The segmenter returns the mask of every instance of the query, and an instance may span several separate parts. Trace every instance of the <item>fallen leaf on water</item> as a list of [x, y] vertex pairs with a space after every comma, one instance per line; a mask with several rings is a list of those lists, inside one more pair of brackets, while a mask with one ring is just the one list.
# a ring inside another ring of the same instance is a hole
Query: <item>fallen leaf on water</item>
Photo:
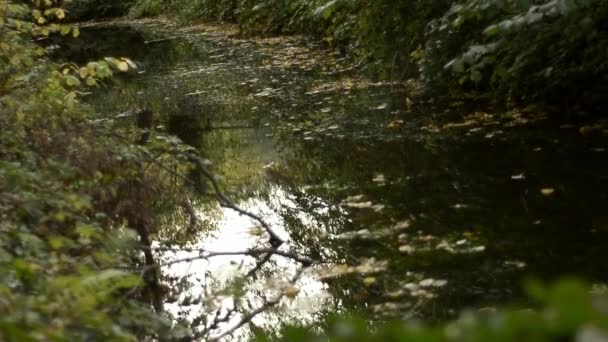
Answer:
[[485, 251], [486, 247], [484, 246], [477, 246], [472, 248], [471, 247], [471, 252], [478, 253]]
[[435, 280], [433, 284], [434, 287], [442, 287], [446, 285], [447, 285], [448, 281], [446, 280]]
[[555, 190], [554, 188], [544, 188], [540, 190], [541, 194], [545, 196], [550, 196], [554, 194]]
[[387, 296], [393, 298], [401, 297], [405, 295], [405, 292], [402, 290], [397, 290], [395, 291], [394, 291], [386, 293]]
[[372, 209], [376, 212], [379, 212], [385, 209], [386, 206], [381, 204], [377, 204], [373, 206], [372, 205]]
[[355, 202], [360, 201], [365, 197], [362, 195], [358, 195], [354, 196], [350, 196], [346, 198], [345, 202]]
[[364, 285], [366, 286], [370, 286], [377, 282], [375, 277], [366, 277], [363, 281]]
[[249, 228], [249, 233], [253, 236], [260, 236], [264, 235], [266, 231], [265, 230], [262, 226], [253, 226]]
[[408, 283], [404, 285], [404, 288], [410, 291], [415, 291], [419, 289], [419, 285], [414, 283]]
[[399, 252], [406, 253], [411, 253], [415, 251], [415, 250], [412, 246], [408, 245], [403, 245], [398, 248]]
[[430, 278], [428, 279], [423, 280], [418, 284], [422, 287], [429, 287], [433, 285], [434, 281], [434, 279]]
[[385, 181], [385, 176], [383, 174], [379, 174], [377, 175], [373, 178], [373, 182], [378, 183], [384, 183]]
[[405, 220], [403, 221], [397, 222], [396, 226], [395, 224], [395, 229], [399, 230], [404, 229], [406, 229], [410, 227], [410, 222], [409, 220]]
[[293, 286], [289, 286], [283, 289], [283, 294], [288, 297], [293, 299], [294, 298], [299, 294], [300, 290], [298, 287]]
[[521, 174], [513, 175], [512, 174], [511, 179], [516, 180], [524, 180], [525, 178], [525, 174], [523, 173], [519, 173]]
[[345, 205], [349, 207], [362, 209], [363, 208], [370, 208], [373, 206], [372, 202], [366, 201], [368, 202], [357, 202], [345, 203]]

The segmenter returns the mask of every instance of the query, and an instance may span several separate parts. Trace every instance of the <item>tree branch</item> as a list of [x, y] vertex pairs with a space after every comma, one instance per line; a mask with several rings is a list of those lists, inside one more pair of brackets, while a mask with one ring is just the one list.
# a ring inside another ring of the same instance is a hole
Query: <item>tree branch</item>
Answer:
[[[208, 341], [218, 341], [223, 338], [233, 333], [244, 325], [250, 322], [258, 315], [264, 312], [278, 304], [282, 300], [286, 293], [282, 292], [276, 298], [272, 300], [267, 302], [260, 307], [244, 315], [239, 322], [232, 327], [216, 336], [209, 337]], [[293, 285], [300, 278], [305, 268], [300, 268], [296, 274], [289, 282]]]
[[[243, 255], [255, 257], [263, 255], [278, 255], [298, 262], [305, 267], [312, 265], [313, 261], [307, 258], [296, 255], [298, 254], [278, 250], [273, 248], [263, 248], [259, 249], [251, 249], [243, 251], [209, 251], [202, 249], [184, 249], [191, 252], [199, 251], [199, 256], [190, 257], [172, 260], [164, 263], [160, 263], [153, 265], [148, 265], [145, 267], [151, 267], [160, 268], [170, 266], [176, 264], [208, 259], [220, 256], [228, 256]], [[164, 248], [152, 248], [150, 249], [161, 251], [174, 251], [178, 249]]]

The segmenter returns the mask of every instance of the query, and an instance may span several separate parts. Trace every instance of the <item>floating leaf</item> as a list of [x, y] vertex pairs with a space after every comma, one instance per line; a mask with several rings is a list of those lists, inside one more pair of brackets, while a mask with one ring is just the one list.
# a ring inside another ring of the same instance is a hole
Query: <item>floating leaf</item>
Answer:
[[409, 245], [403, 245], [398, 248], [399, 252], [406, 253], [413, 253], [415, 251], [414, 247], [413, 247]]
[[372, 181], [376, 183], [384, 183], [385, 181], [385, 176], [383, 174], [379, 174], [375, 176]]
[[400, 230], [406, 229], [410, 227], [410, 222], [409, 220], [406, 220], [398, 222], [397, 223], [395, 226], [395, 229]]
[[553, 188], [544, 188], [540, 190], [541, 194], [545, 196], [551, 196], [555, 193], [555, 189]]
[[525, 179], [525, 175], [524, 173], [520, 173], [520, 174], [513, 175], [512, 174], [511, 179], [516, 180], [523, 180]]
[[286, 297], [294, 299], [300, 292], [300, 290], [298, 287], [294, 286], [289, 286], [283, 289], [283, 293]]
[[429, 278], [427, 279], [422, 280], [419, 284], [421, 287], [429, 287], [433, 285], [435, 279]]
[[349, 207], [362, 209], [365, 208], [371, 208], [373, 205], [373, 203], [369, 201], [365, 201], [367, 202], [361, 202], [345, 203], [345, 205]]
[[366, 286], [370, 286], [376, 283], [377, 281], [375, 277], [366, 277], [363, 281], [364, 285]]

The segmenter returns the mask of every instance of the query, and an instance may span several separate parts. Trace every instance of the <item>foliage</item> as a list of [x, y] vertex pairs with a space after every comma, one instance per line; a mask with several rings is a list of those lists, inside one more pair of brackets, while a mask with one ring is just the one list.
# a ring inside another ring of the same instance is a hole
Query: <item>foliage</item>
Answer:
[[73, 0], [65, 3], [64, 7], [69, 14], [69, 19], [74, 20], [97, 19], [105, 17], [113, 17], [123, 15], [125, 15], [134, 2], [133, 0]]
[[[58, 47], [40, 45], [48, 36], [78, 37], [79, 30], [63, 23], [66, 13], [59, 0], [42, 2], [0, 1], [0, 125], [3, 129], [0, 145], [0, 339], [10, 341], [51, 340], [60, 341], [85, 340], [98, 341], [167, 340], [183, 338], [187, 331], [162, 311], [162, 292], [151, 253], [150, 235], [158, 236], [175, 227], [175, 213], [188, 197], [188, 189], [172, 170], [192, 171], [188, 153], [193, 151], [175, 138], [119, 124], [115, 118], [99, 118], [78, 99], [83, 92], [95, 89], [117, 72], [126, 72], [136, 67], [129, 59], [108, 57], [82, 65], [53, 63], [47, 53]], [[364, 4], [365, 11], [348, 1], [208, 1], [193, 2], [184, 11], [202, 10], [210, 18], [239, 21], [245, 28], [266, 33], [306, 31], [322, 35], [329, 43], [352, 44], [352, 48], [400, 66], [409, 63], [409, 57], [422, 55], [418, 46], [424, 42], [425, 21], [441, 12], [446, 3], [437, 2], [438, 7], [415, 10], [424, 13], [418, 23], [405, 4], [388, 22], [382, 14], [393, 8], [391, 2]], [[531, 294], [547, 305], [542, 311], [509, 310], [487, 317], [477, 313], [442, 327], [391, 325], [372, 329], [362, 322], [341, 321], [329, 324], [326, 331], [331, 340], [477, 340], [548, 339], [596, 336], [606, 333], [606, 302], [592, 300], [583, 284], [565, 281], [547, 291], [532, 286]], [[454, 7], [444, 19], [455, 17], [457, 30], [474, 21], [462, 44], [474, 39], [476, 30], [483, 29], [494, 50], [454, 57], [451, 67], [466, 77], [461, 80], [500, 86], [516, 94], [520, 62], [525, 70], [540, 63], [520, 49], [510, 50], [502, 38], [516, 35], [521, 48], [537, 27], [518, 28], [512, 10], [483, 19], [486, 8]], [[531, 84], [568, 84], [572, 77], [590, 77], [603, 63], [594, 59], [605, 42], [598, 32], [597, 44], [586, 48], [591, 57], [579, 66], [570, 65], [572, 49], [584, 39], [578, 36], [571, 42], [556, 45], [557, 65], [564, 65], [568, 73], [553, 79], [553, 70], [544, 72]], [[564, 12], [558, 19], [547, 19], [551, 34], [539, 36], [539, 43], [548, 44], [558, 33], [553, 25], [590, 25], [600, 32], [603, 7], [591, 14], [586, 4]], [[283, 338], [290, 341], [319, 339], [306, 328], [287, 329]], [[167, 3], [156, 1], [141, 12], [159, 14], [168, 10]], [[404, 50], [391, 52], [390, 45], [408, 43]], [[514, 70], [501, 76], [500, 66]], [[263, 249], [255, 255], [272, 254]], [[424, 64], [433, 56], [424, 54]], [[521, 15], [527, 19], [531, 7]], [[151, 140], [144, 147], [142, 138]]]
[[366, 64], [371, 73], [387, 80], [422, 76], [430, 89], [443, 92], [449, 90], [458, 93], [473, 88], [483, 93], [498, 93], [504, 99], [511, 98], [523, 102], [574, 103], [588, 107], [601, 102], [605, 90], [607, 30], [605, 18], [608, 13], [606, 2], [598, 0], [528, 0], [516, 1], [494, 0], [429, 1], [411, 0], [288, 0], [192, 0], [183, 2], [152, 0], [140, 0], [131, 11], [134, 16], [171, 14], [190, 19], [198, 18], [236, 21], [245, 32], [262, 33], [306, 33], [316, 35], [331, 45], [351, 53]]
[[431, 326], [415, 323], [391, 323], [371, 328], [365, 321], [356, 319], [333, 319], [328, 322], [322, 336], [306, 327], [286, 328], [280, 338], [269, 338], [260, 333], [256, 341], [269, 341], [273, 340], [294, 342], [303, 341], [512, 341], [516, 340], [531, 341], [575, 340], [582, 341], [599, 341], [605, 339], [608, 327], [608, 303], [606, 298], [588, 293], [588, 287], [579, 281], [571, 280], [564, 280], [548, 288], [541, 287], [537, 282], [529, 285], [529, 293], [533, 298], [542, 302], [545, 306], [540, 310], [509, 309], [494, 313], [465, 313], [457, 320], [441, 326]]
[[496, 89], [518, 99], [530, 101], [540, 98], [548, 102], [598, 100], [597, 96], [605, 91], [604, 79], [608, 71], [605, 56], [608, 39], [605, 20], [608, 10], [607, 2], [590, 0], [512, 1], [490, 1], [468, 0], [453, 6], [434, 26], [427, 48], [431, 51], [427, 60], [427, 76], [441, 82], [452, 75], [439, 71], [437, 65], [444, 64], [448, 72], [454, 72], [460, 83], [472, 82], [484, 88]]
[[[79, 67], [71, 63], [59, 65], [47, 59], [49, 48], [38, 45], [34, 42], [53, 35], [77, 37], [79, 30], [63, 23], [65, 13], [58, 1], [30, 2], [1, 1], [0, 6], [0, 123], [3, 131], [0, 143], [0, 339], [10, 341], [136, 340], [138, 336], [168, 337], [173, 324], [169, 319], [153, 311], [146, 293], [149, 288], [148, 281], [132, 270], [140, 267], [143, 261], [137, 249], [139, 243], [133, 225], [142, 215], [153, 216], [145, 222], [152, 224], [155, 216], [150, 213], [164, 203], [153, 205], [149, 197], [163, 186], [161, 173], [156, 169], [142, 171], [149, 158], [145, 149], [125, 140], [124, 136], [135, 138], [129, 130], [121, 130], [113, 121], [96, 119], [79, 100], [79, 95], [85, 89], [93, 89], [115, 72], [126, 71], [136, 66], [127, 58], [108, 58]], [[165, 144], [156, 144], [160, 148], [167, 148]]]

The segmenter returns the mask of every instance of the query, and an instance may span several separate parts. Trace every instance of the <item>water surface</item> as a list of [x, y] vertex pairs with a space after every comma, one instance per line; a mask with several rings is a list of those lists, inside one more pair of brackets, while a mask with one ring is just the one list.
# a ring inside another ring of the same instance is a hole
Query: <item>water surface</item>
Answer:
[[[385, 271], [363, 267], [353, 274], [337, 276], [313, 270], [305, 274], [297, 285], [301, 291], [295, 298], [283, 300], [276, 310], [253, 320], [257, 326], [278, 326], [281, 321], [313, 323], [328, 313], [351, 312], [374, 318], [417, 318], [432, 322], [444, 320], [467, 308], [478, 309], [515, 301], [523, 304], [521, 282], [531, 275], [546, 279], [575, 274], [599, 283], [608, 279], [608, 163], [605, 136], [582, 136], [577, 130], [548, 121], [528, 122], [516, 115], [502, 120], [490, 106], [412, 101], [408, 86], [373, 82], [345, 69], [343, 59], [301, 38], [257, 39], [232, 38], [149, 25], [94, 27], [82, 30], [94, 45], [73, 47], [72, 56], [85, 60], [108, 55], [130, 57], [139, 65], [138, 71], [119, 79], [118, 83], [87, 99], [100, 112], [107, 116], [142, 107], [153, 109], [159, 126], [167, 128], [211, 160], [228, 194], [244, 207], [263, 216], [289, 241], [287, 249], [310, 256], [324, 265], [374, 265], [386, 261]], [[226, 312], [236, 305], [248, 312], [272, 297], [297, 269], [296, 263], [275, 257], [261, 279], [237, 281], [256, 261], [250, 257], [233, 256], [176, 265], [164, 271], [188, 282], [192, 298], [182, 295], [167, 304], [171, 311], [193, 320], [203, 312], [209, 317]], [[256, 223], [229, 210], [209, 211], [209, 205], [201, 205], [199, 214], [210, 223], [208, 231], [191, 234], [183, 244], [215, 250], [244, 250], [259, 244], [264, 235]], [[213, 292], [231, 284], [244, 289], [240, 297]], [[185, 257], [193, 253], [183, 252], [162, 258]], [[211, 302], [204, 301], [212, 296], [221, 299]], [[458, 125], [443, 125], [450, 120]]]

